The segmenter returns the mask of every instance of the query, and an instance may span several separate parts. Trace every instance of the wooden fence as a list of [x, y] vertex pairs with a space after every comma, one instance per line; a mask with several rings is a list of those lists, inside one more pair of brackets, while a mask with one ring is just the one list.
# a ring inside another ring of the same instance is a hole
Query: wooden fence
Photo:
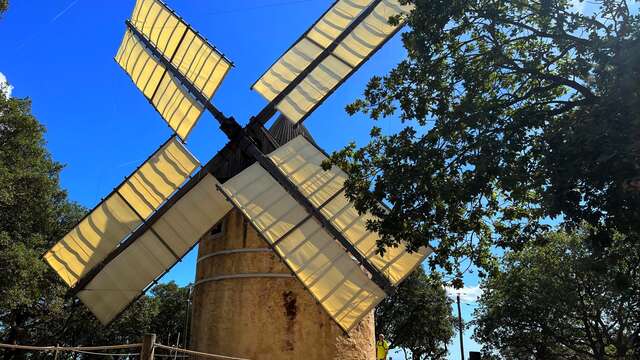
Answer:
[[75, 355], [71, 358], [76, 358], [80, 355], [90, 355], [92, 358], [96, 356], [107, 356], [112, 358], [149, 360], [160, 359], [187, 359], [191, 360], [198, 359], [245, 360], [250, 360], [250, 359], [206, 353], [164, 345], [156, 342], [156, 334], [148, 334], [143, 337], [143, 341], [139, 343], [117, 345], [97, 346], [78, 346], [74, 347], [56, 346], [35, 346], [12, 344], [4, 344], [0, 343], [0, 351], [14, 351], [19, 350], [32, 352], [41, 355], [50, 356], [55, 360], [59, 360], [68, 359], [70, 354]]

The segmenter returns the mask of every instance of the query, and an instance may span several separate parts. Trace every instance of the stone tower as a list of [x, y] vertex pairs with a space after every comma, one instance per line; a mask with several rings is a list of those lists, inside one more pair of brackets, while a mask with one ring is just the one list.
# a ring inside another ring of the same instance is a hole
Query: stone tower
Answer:
[[[194, 350], [257, 360], [278, 360], [282, 359], [301, 360], [371, 360], [375, 358], [373, 314], [368, 316], [347, 334], [339, 328], [296, 278], [291, 276], [286, 266], [242, 215], [239, 211], [233, 210], [200, 241], [194, 291], [190, 347]], [[286, 118], [282, 117], [275, 122], [270, 131], [281, 145], [299, 134], [310, 137], [303, 127], [294, 128]]]

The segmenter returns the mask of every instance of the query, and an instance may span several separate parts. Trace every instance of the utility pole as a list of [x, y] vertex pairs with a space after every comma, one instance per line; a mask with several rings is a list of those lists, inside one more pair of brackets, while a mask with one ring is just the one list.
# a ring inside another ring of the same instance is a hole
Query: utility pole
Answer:
[[460, 294], [458, 293], [456, 297], [457, 301], [458, 319], [459, 330], [460, 348], [461, 360], [465, 360], [464, 352], [463, 339], [463, 323], [461, 315]]

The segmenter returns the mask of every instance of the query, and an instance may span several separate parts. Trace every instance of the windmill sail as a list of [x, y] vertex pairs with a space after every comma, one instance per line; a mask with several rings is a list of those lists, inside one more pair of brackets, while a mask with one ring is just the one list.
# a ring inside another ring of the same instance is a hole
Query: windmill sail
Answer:
[[172, 194], [200, 164], [174, 136], [169, 140], [88, 214], [66, 235], [45, 254], [44, 258], [68, 286], [75, 286], [80, 279], [106, 258], [109, 253], [118, 246], [122, 240], [136, 228]]
[[360, 268], [347, 252], [312, 218], [305, 216], [306, 212], [259, 164], [254, 164], [224, 184], [224, 191], [235, 204], [259, 231], [264, 238], [331, 317], [345, 330], [349, 330], [378, 303], [384, 298], [385, 294]]
[[206, 39], [193, 29], [162, 2], [158, 0], [138, 0], [128, 24], [129, 28], [126, 32], [115, 59], [169, 125], [182, 139], [186, 138], [204, 110], [208, 102], [212, 97], [232, 65], [228, 59], [208, 43]]
[[396, 286], [418, 266], [432, 250], [424, 247], [415, 252], [409, 253], [403, 246], [387, 248], [384, 257], [376, 253], [377, 247], [376, 243], [379, 238], [376, 234], [367, 230], [366, 225], [368, 220], [373, 220], [373, 216], [368, 213], [360, 215], [355, 208], [354, 204], [347, 199], [344, 193], [344, 182], [348, 176], [339, 168], [334, 166], [329, 170], [323, 170], [321, 164], [328, 158], [306, 139], [300, 136], [292, 140], [269, 155], [283, 173], [296, 184], [298, 188], [345, 237], [355, 246], [358, 251], [389, 279], [392, 285]]
[[232, 207], [215, 187], [219, 184], [212, 175], [206, 174], [192, 188], [140, 234], [134, 241], [108, 263], [78, 292], [78, 296], [104, 325], [109, 323], [141, 295], [185, 255], [210, 228], [224, 217]]
[[305, 34], [260, 77], [252, 87], [270, 102], [267, 108], [274, 107], [294, 122], [301, 122], [316, 108], [390, 38], [401, 28], [402, 24], [397, 26], [388, 24], [391, 17], [411, 12], [411, 5], [400, 5], [399, 0], [338, 0]]
[[[347, 331], [355, 325], [377, 304], [385, 297], [384, 291], [372, 281], [350, 254], [294, 199], [281, 187], [269, 173], [256, 163], [223, 184], [221, 188], [227, 196], [244, 214], [334, 320]], [[343, 194], [344, 173], [336, 168], [326, 171], [321, 169], [320, 164], [326, 157], [304, 138], [300, 136], [271, 153], [269, 157], [279, 168], [332, 224], [341, 231], [350, 243], [387, 277], [392, 284], [396, 285], [418, 266], [430, 252], [431, 248], [421, 248], [418, 252], [408, 253], [404, 247], [389, 248], [384, 257], [375, 253], [377, 235], [366, 230], [366, 221], [369, 215], [360, 216], [352, 207]]]

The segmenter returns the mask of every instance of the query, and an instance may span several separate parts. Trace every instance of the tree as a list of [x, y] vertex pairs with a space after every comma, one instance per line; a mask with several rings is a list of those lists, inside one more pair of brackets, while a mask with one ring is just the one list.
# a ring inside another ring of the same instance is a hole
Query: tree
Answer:
[[[628, 241], [640, 241], [640, 18], [632, 14], [625, 0], [600, 0], [588, 2], [595, 14], [586, 15], [572, 6], [576, 1], [560, 0], [454, 0], [448, 1], [414, 0], [415, 8], [407, 18], [409, 30], [401, 35], [408, 56], [385, 76], [372, 77], [362, 98], [347, 107], [348, 113], [362, 112], [375, 119], [396, 114], [407, 127], [396, 134], [386, 134], [374, 127], [371, 141], [361, 147], [352, 144], [332, 156], [332, 162], [347, 171], [346, 193], [360, 211], [370, 211], [380, 218], [369, 226], [381, 234], [380, 249], [406, 239], [415, 248], [430, 242], [436, 251], [429, 264], [459, 275], [459, 261], [466, 256], [483, 270], [496, 270], [497, 263], [490, 253], [493, 246], [516, 249], [541, 238], [551, 219], [571, 229], [584, 222], [592, 224], [592, 244], [606, 246], [615, 231], [626, 234]], [[389, 213], [379, 207], [380, 201], [392, 206]]]
[[178, 287], [174, 282], [164, 284], [160, 284], [154, 287], [151, 292], [151, 298], [155, 305], [155, 312], [151, 323], [151, 327], [158, 336], [161, 341], [165, 339], [175, 345], [177, 343], [183, 344], [188, 331], [187, 326], [190, 322], [189, 319], [191, 314], [187, 312], [190, 293], [190, 287]]
[[483, 284], [484, 291], [475, 314], [475, 339], [483, 344], [483, 352], [501, 355], [505, 359], [542, 359], [546, 360], [565, 359], [637, 359], [640, 355], [640, 312], [640, 244], [630, 242], [622, 235], [615, 235], [611, 245], [604, 252], [593, 252], [585, 243], [590, 231], [581, 230], [576, 233], [555, 232], [548, 235], [548, 242], [545, 246], [526, 245], [520, 252], [511, 252], [505, 256], [503, 266], [497, 274], [490, 276]]
[[65, 304], [63, 298], [65, 288], [39, 257], [62, 236], [82, 215], [84, 211], [81, 207], [67, 200], [66, 194], [59, 186], [58, 175], [62, 166], [51, 158], [44, 145], [44, 127], [30, 114], [30, 102], [26, 99], [7, 98], [0, 90], [0, 338], [4, 342], [19, 342], [29, 339], [38, 338], [38, 333], [45, 332], [60, 313], [64, 312]]
[[421, 266], [400, 285], [395, 293], [384, 300], [375, 309], [376, 331], [385, 335], [390, 340], [390, 346], [410, 350], [412, 360], [434, 359], [432, 360], [447, 359], [447, 346], [454, 334], [454, 320], [452, 316], [451, 300], [446, 296], [446, 292], [441, 280], [436, 275], [428, 276], [427, 276]]
[[[66, 193], [61, 189], [58, 177], [63, 166], [53, 160], [45, 147], [44, 128], [31, 113], [29, 99], [8, 98], [0, 90], [0, 342], [39, 345], [99, 345], [132, 342], [138, 342], [144, 333], [154, 332], [162, 339], [175, 341], [179, 332], [184, 337], [188, 288], [178, 286], [174, 283], [155, 285], [150, 295], [144, 296], [107, 327], [102, 326], [80, 301], [64, 297], [68, 288], [46, 264], [40, 256], [67, 233], [85, 213], [85, 209], [67, 199]], [[7, 358], [21, 358], [27, 355], [23, 352], [7, 352]]]
[[9, 5], [8, 0], [0, 0], [0, 14], [2, 14], [7, 11]]
[[[181, 287], [172, 282], [160, 284], [153, 287], [148, 295], [143, 296], [110, 324], [106, 327], [100, 324], [84, 305], [77, 301], [73, 314], [62, 336], [56, 339], [56, 343], [65, 344], [71, 346], [84, 345], [84, 346], [113, 344], [134, 343], [139, 342], [145, 333], [155, 333], [159, 342], [174, 345], [179, 341], [180, 346], [184, 346], [184, 340], [185, 324], [188, 319], [186, 311], [189, 292], [189, 287]], [[55, 339], [48, 339], [50, 344]]]

